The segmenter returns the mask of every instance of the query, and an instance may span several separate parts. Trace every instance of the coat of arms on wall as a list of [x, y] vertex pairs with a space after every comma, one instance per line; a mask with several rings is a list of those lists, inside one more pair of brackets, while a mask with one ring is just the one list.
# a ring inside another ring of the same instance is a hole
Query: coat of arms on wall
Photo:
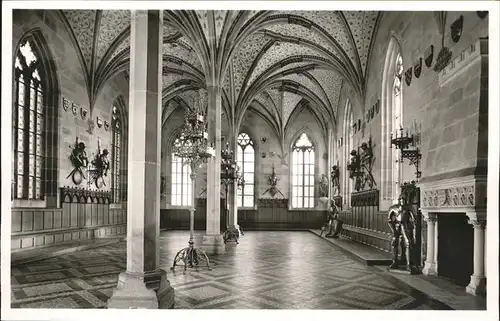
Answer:
[[410, 67], [406, 70], [405, 75], [405, 81], [407, 86], [409, 86], [411, 84], [412, 76], [412, 67]]
[[429, 67], [432, 65], [433, 59], [434, 47], [435, 46], [431, 45], [425, 50], [424, 57], [425, 64], [428, 68]]
[[72, 112], [75, 117], [78, 113], [78, 106], [77, 104], [73, 102], [72, 105]]
[[90, 134], [92, 135], [95, 127], [94, 121], [92, 119], [88, 119], [87, 123], [87, 127], [88, 126], [86, 131]]
[[418, 58], [414, 65], [414, 73], [416, 78], [419, 78], [421, 74], [422, 66], [422, 57], [421, 57], [419, 58]]
[[104, 129], [107, 131], [109, 131], [110, 125], [111, 124], [107, 121], [104, 121]]
[[272, 197], [274, 197], [277, 193], [281, 194], [281, 196], [285, 197], [281, 191], [277, 188], [277, 183], [279, 179], [276, 174], [275, 171], [274, 163], [273, 162], [272, 172], [269, 176], [269, 183], [270, 187], [261, 195], [264, 195], [269, 192]]
[[103, 120], [101, 118], [97, 117], [96, 120], [96, 121], [98, 128], [101, 128], [103, 125]]
[[80, 110], [80, 112], [82, 120], [85, 120], [87, 118], [88, 112], [85, 108], [81, 107]]
[[451, 31], [451, 37], [453, 42], [456, 43], [459, 41], [463, 31], [463, 15], [462, 15], [450, 25]]
[[63, 104], [61, 105], [63, 105], [63, 109], [66, 111], [68, 110], [71, 104], [71, 103], [66, 97], [62, 97]]

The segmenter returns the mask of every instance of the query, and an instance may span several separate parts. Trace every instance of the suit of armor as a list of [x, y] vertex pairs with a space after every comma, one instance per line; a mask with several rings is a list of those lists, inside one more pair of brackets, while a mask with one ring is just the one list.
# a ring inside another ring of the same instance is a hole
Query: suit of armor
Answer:
[[324, 236], [327, 237], [338, 238], [342, 227], [342, 222], [338, 217], [339, 210], [337, 206], [333, 204], [328, 213], [328, 233]]
[[413, 246], [415, 243], [415, 216], [410, 206], [406, 204], [404, 198], [400, 198], [400, 204], [391, 206], [388, 217], [388, 224], [393, 235], [391, 243], [392, 249], [392, 263], [390, 268], [394, 268], [397, 267], [398, 249], [400, 245], [402, 250], [401, 256], [401, 260], [406, 263], [407, 270], [411, 271], [413, 261], [411, 262]]

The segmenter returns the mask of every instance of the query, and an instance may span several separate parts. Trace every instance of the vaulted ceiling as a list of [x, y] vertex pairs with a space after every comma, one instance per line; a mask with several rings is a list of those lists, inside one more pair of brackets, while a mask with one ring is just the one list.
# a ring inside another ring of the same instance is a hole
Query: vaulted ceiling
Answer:
[[[190, 106], [198, 90], [206, 88], [207, 84], [223, 86], [223, 111], [232, 125], [238, 127], [248, 109], [257, 112], [274, 127], [278, 135], [284, 134], [290, 121], [298, 110], [308, 108], [317, 118], [323, 129], [336, 121], [340, 91], [343, 85], [349, 84], [360, 97], [364, 97], [366, 70], [369, 62], [372, 43], [381, 14], [375, 11], [181, 11], [164, 11], [163, 76], [164, 118], [172, 112], [166, 109], [178, 106]], [[61, 16], [69, 31], [80, 58], [86, 79], [91, 107], [103, 84], [117, 73], [128, 70], [130, 31], [130, 10], [61, 10]]]

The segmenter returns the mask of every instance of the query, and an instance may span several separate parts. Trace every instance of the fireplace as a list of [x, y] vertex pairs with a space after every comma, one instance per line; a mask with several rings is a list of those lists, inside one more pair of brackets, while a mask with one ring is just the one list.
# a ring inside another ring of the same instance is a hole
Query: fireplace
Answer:
[[470, 281], [470, 277], [473, 273], [474, 237], [474, 231], [473, 226], [469, 224], [468, 218], [465, 214], [453, 213], [442, 213], [437, 216], [438, 222], [438, 275], [449, 279], [462, 286], [467, 286]]

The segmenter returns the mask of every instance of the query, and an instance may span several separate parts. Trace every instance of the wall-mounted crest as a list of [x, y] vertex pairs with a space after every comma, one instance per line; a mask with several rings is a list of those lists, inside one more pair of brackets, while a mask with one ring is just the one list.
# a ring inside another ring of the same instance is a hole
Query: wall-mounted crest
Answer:
[[260, 140], [262, 143], [265, 143], [267, 139], [266, 137], [261, 137]]
[[375, 113], [378, 114], [380, 109], [380, 99], [378, 99], [375, 105]]
[[453, 42], [456, 43], [459, 41], [463, 31], [463, 15], [462, 15], [450, 25], [451, 31], [451, 37]]
[[93, 134], [95, 126], [94, 121], [92, 119], [88, 119], [87, 124], [88, 127], [86, 131], [90, 134]]
[[482, 19], [483, 19], [488, 15], [488, 11], [476, 11], [477, 15]]
[[66, 112], [68, 110], [71, 104], [71, 103], [66, 97], [62, 97], [63, 102], [62, 106], [63, 104], [63, 108]]
[[262, 158], [266, 158], [266, 153], [264, 152], [262, 152], [261, 155]]
[[81, 107], [80, 108], [80, 114], [82, 119], [85, 120], [87, 118], [88, 112], [85, 108]]
[[110, 125], [111, 124], [107, 121], [104, 121], [104, 129], [107, 131], [109, 131]]
[[433, 60], [434, 46], [432, 45], [430, 45], [426, 50], [424, 54], [425, 65], [428, 67], [431, 67]]
[[405, 81], [407, 86], [409, 86], [411, 84], [412, 76], [412, 67], [409, 67], [405, 72]]
[[101, 118], [97, 117], [96, 120], [96, 121], [98, 128], [102, 128], [103, 124], [103, 120]]
[[268, 179], [270, 187], [261, 195], [264, 195], [269, 192], [272, 197], [274, 197], [278, 192], [283, 198], [285, 197], [281, 191], [277, 188], [277, 184], [279, 180], [275, 172], [275, 167], [273, 162], [272, 173], [268, 176], [270, 177]]
[[78, 106], [77, 104], [73, 102], [72, 105], [72, 112], [74, 116], [76, 116], [78, 112]]
[[447, 66], [451, 59], [452, 53], [450, 49], [446, 47], [443, 47], [439, 53], [437, 59], [436, 63], [434, 67], [434, 71], [438, 72], [438, 73], [444, 69]]
[[422, 57], [421, 57], [415, 62], [414, 67], [414, 73], [416, 78], [419, 78], [421, 74], [422, 66]]

